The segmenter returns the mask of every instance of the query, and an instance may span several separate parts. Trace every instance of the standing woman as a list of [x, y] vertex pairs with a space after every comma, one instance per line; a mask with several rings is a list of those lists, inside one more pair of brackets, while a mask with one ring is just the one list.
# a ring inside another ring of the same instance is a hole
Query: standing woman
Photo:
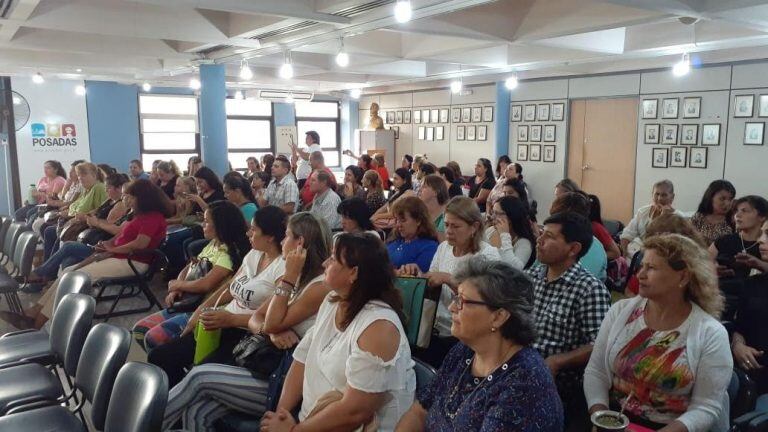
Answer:
[[49, 160], [44, 163], [44, 176], [38, 180], [35, 190], [26, 202], [26, 204], [17, 210], [14, 215], [14, 220], [18, 222], [25, 222], [29, 219], [37, 215], [37, 205], [46, 203], [49, 197], [58, 196], [62, 191], [66, 183], [67, 174], [60, 162], [53, 160]]
[[479, 158], [475, 166], [475, 175], [471, 177], [468, 184], [469, 188], [469, 197], [475, 201], [482, 213], [486, 212], [486, 203], [489, 195], [495, 184], [493, 177], [493, 172], [491, 162], [485, 158]]
[[254, 214], [258, 209], [256, 205], [251, 186], [247, 179], [238, 173], [233, 171], [225, 175], [223, 185], [223, 192], [226, 199], [236, 205], [242, 213], [246, 223], [250, 223]]
[[394, 267], [399, 273], [415, 276], [419, 274], [428, 272], [429, 268], [438, 245], [437, 233], [424, 203], [418, 197], [406, 197], [394, 204], [392, 211], [396, 219], [395, 226], [391, 233], [387, 246], [388, 253]]
[[348, 165], [345, 170], [344, 178], [343, 199], [349, 199], [355, 197], [365, 199], [366, 197], [366, 191], [362, 184], [364, 173], [362, 169], [355, 165]]
[[368, 206], [371, 214], [376, 213], [379, 209], [384, 207], [386, 203], [379, 175], [375, 171], [371, 170], [365, 172], [362, 183], [364, 188], [366, 189], [366, 203]]
[[415, 192], [412, 188], [411, 175], [409, 171], [403, 168], [397, 168], [393, 177], [393, 184], [395, 187], [394, 193], [391, 194], [386, 205], [380, 208], [372, 215], [371, 219], [375, 226], [380, 229], [387, 228], [391, 228], [394, 224], [393, 216], [391, 212], [391, 206], [399, 199], [410, 196], [415, 196]]
[[503, 197], [494, 203], [492, 214], [493, 225], [486, 229], [484, 235], [485, 240], [492, 246], [497, 248], [502, 260], [517, 269], [521, 270], [529, 267], [535, 259], [534, 249], [535, 241], [529, 220], [529, 215], [527, 207], [520, 199], [512, 197]]
[[170, 200], [174, 200], [175, 198], [174, 192], [177, 179], [181, 176], [181, 172], [174, 161], [167, 161], [169, 162], [162, 161], [157, 166], [157, 184], [166, 194]]
[[691, 222], [696, 229], [700, 232], [707, 245], [711, 244], [720, 237], [734, 233], [733, 218], [734, 209], [732, 205], [736, 195], [736, 191], [732, 183], [726, 180], [715, 180], [709, 185], [704, 194], [696, 212], [691, 218]]
[[373, 156], [376, 167], [376, 170], [382, 180], [383, 189], [388, 190], [390, 181], [389, 178], [389, 173], [386, 164], [384, 156], [382, 153], [377, 153]]
[[768, 201], [759, 196], [749, 195], [733, 201], [735, 212], [734, 217], [736, 233], [723, 236], [714, 241], [709, 247], [710, 256], [717, 261], [718, 273], [720, 277], [735, 277], [741, 279], [748, 277], [752, 272], [753, 268], [747, 264], [753, 262], [748, 256], [760, 259], [759, 245], [758, 241], [761, 234], [761, 227], [768, 218]]
[[439, 175], [434, 174], [426, 176], [417, 196], [425, 203], [429, 214], [429, 218], [433, 223], [434, 227], [437, 232], [439, 241], [444, 240], [445, 234], [445, 209], [450, 198], [444, 180]]

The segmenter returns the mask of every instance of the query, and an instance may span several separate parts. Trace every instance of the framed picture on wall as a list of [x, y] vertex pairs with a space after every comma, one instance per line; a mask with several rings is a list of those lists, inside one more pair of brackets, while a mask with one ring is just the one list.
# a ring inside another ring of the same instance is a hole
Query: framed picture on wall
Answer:
[[677, 145], [677, 139], [678, 125], [674, 124], [674, 125], [666, 124], [662, 126], [661, 144]]
[[422, 123], [426, 124], [429, 123], [430, 123], [430, 110], [428, 109], [422, 109]]
[[529, 160], [534, 161], [541, 161], [541, 145], [537, 144], [532, 144], [531, 146], [530, 144], [529, 155]]
[[451, 112], [451, 121], [454, 123], [459, 123], [461, 120], [461, 109], [459, 108], [453, 108]]
[[482, 107], [472, 107], [471, 110], [471, 121], [475, 123], [478, 123], [482, 121]]
[[482, 122], [493, 122], [493, 117], [494, 107], [492, 106], [484, 106], [482, 109]]
[[522, 120], [522, 109], [523, 109], [522, 105], [512, 105], [511, 110], [511, 121], [514, 122], [518, 122]]
[[414, 110], [413, 113], [413, 123], [416, 124], [420, 124], [421, 122], [421, 111], [419, 110]]
[[472, 125], [468, 126], [467, 125], [466, 137], [468, 141], [474, 141], [476, 138], [476, 126]]
[[426, 130], [426, 140], [429, 141], [434, 141], [434, 132], [435, 128], [433, 127], [427, 127]]
[[694, 168], [707, 168], [707, 147], [691, 147], [689, 157], [689, 167]]
[[759, 98], [759, 117], [768, 117], [768, 95], [760, 95]]
[[435, 140], [444, 140], [444, 127], [442, 126], [440, 126], [436, 128], [435, 133]]
[[419, 126], [418, 128], [418, 132], [417, 137], [419, 140], [425, 140], [425, 129], [427, 129], [423, 126]]
[[536, 105], [525, 105], [524, 110], [524, 120], [527, 121], [535, 121], [536, 119]]
[[699, 118], [701, 111], [701, 97], [687, 97], [683, 99], [683, 118]]
[[660, 128], [660, 124], [646, 124], [644, 128], [644, 144], [659, 144]]
[[409, 110], [403, 112], [403, 123], [408, 124], [412, 123], [411, 122], [411, 111]]
[[554, 121], [563, 121], [564, 119], [564, 110], [565, 104], [563, 103], [554, 103], [552, 104], [551, 113], [551, 120]]
[[386, 123], [390, 124], [394, 124], [395, 122], [395, 112], [393, 111], [388, 111], [386, 114]]
[[528, 126], [526, 125], [518, 125], [517, 128], [517, 140], [520, 142], [527, 142], [528, 140]]
[[469, 107], [466, 107], [462, 108], [461, 122], [465, 123], [469, 123], [471, 120], [471, 108]]
[[487, 125], [478, 125], [477, 128], [477, 140], [480, 141], [486, 141], [487, 139]]
[[658, 99], [646, 99], [642, 101], [642, 119], [656, 119], [657, 117]]
[[430, 119], [431, 123], [439, 123], [439, 109], [431, 109], [430, 112]]
[[448, 123], [449, 121], [449, 109], [447, 108], [442, 108], [444, 109], [440, 109], [439, 116], [440, 123]]
[[667, 119], [678, 118], [678, 113], [679, 99], [677, 98], [662, 99], [662, 118]]
[[681, 124], [680, 144], [685, 145], [697, 145], [698, 137], [698, 124]]
[[554, 125], [545, 125], [544, 128], [544, 134], [543, 141], [548, 142], [555, 142], [556, 140], [556, 126]]
[[540, 121], [549, 121], [550, 117], [550, 105], [548, 104], [541, 104], [537, 105], [537, 120]]
[[653, 148], [652, 155], [652, 167], [657, 168], [668, 168], [668, 148]]
[[543, 161], [546, 162], [555, 162], [556, 150], [556, 146], [554, 145], [544, 145], [543, 148], [544, 152], [543, 157]]
[[763, 145], [764, 131], [764, 127], [765, 123], [761, 122], [748, 122], [745, 124], [744, 145]]
[[457, 130], [456, 137], [457, 141], [464, 141], [465, 139], [465, 126], [461, 125], [459, 125], [458, 127], [457, 125]]
[[702, 136], [701, 140], [702, 145], [706, 145], [715, 146], [719, 145], [720, 141], [720, 124], [702, 124]]
[[672, 167], [686, 167], [687, 159], [687, 147], [679, 147], [678, 146], [670, 148], [670, 158], [669, 165]]
[[535, 142], [540, 142], [541, 140], [542, 125], [531, 125], [530, 128], [530, 141]]
[[740, 118], [747, 117], [752, 117], [753, 113], [754, 95], [736, 95], [734, 101], [734, 117]]
[[517, 158], [515, 158], [519, 161], [527, 161], [528, 159], [528, 145], [522, 144], [518, 144], [517, 149]]
[[400, 130], [399, 126], [392, 126], [391, 128], [394, 132], [394, 139], [397, 140], [399, 139], [399, 130]]
[[402, 124], [403, 122], [403, 113], [402, 111], [398, 111], [397, 110], [396, 115], [395, 123]]

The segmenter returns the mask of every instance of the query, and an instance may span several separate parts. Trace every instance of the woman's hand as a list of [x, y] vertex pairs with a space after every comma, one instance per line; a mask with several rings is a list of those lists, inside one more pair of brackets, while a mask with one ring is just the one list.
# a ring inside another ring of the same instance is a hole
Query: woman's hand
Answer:
[[168, 282], [168, 290], [171, 291], [183, 291], [184, 281], [177, 279], [175, 279]]
[[396, 271], [397, 275], [402, 276], [408, 276], [415, 277], [419, 275], [420, 269], [417, 264], [413, 263], [409, 263], [402, 266]]
[[735, 271], [729, 267], [718, 264], [716, 267], [717, 276], [720, 278], [727, 277], [734, 277], [735, 275]]
[[224, 310], [207, 310], [200, 315], [200, 319], [204, 326], [205, 330], [209, 331], [214, 330], [232, 327], [231, 322], [233, 314]]
[[283, 278], [286, 281], [295, 285], [298, 280], [307, 257], [307, 250], [303, 248], [301, 243], [297, 248], [288, 252], [285, 258], [286, 263], [285, 268], [285, 272]]
[[170, 307], [182, 296], [182, 292], [178, 291], [170, 291], [166, 297], [165, 300], [167, 306]]
[[732, 349], [734, 358], [736, 365], [747, 371], [754, 369], [759, 369], [763, 367], [758, 361], [757, 358], [762, 356], [764, 352], [751, 347], [739, 341], [733, 343]]
[[426, 274], [428, 281], [428, 285], [434, 287], [440, 286], [445, 284], [450, 286], [452, 281], [452, 276], [450, 273], [442, 272], [430, 272]]
[[748, 268], [754, 268], [764, 272], [768, 269], [768, 263], [757, 258], [750, 254], [741, 252], [734, 256], [735, 262]]
[[270, 411], [264, 414], [261, 423], [260, 432], [290, 432], [292, 428], [296, 425], [296, 423], [291, 414], [283, 408], [278, 408], [276, 412]]
[[508, 218], [505, 216], [496, 216], [495, 218], [494, 225], [496, 229], [499, 233], [510, 233], [510, 227]]
[[278, 333], [269, 335], [270, 339], [275, 346], [280, 349], [288, 349], [292, 347], [298, 343], [299, 339], [297, 335], [291, 329]]

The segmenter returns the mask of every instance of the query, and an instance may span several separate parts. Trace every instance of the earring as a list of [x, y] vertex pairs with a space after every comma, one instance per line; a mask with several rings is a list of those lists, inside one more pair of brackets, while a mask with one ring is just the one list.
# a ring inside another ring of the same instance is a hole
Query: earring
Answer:
[[495, 327], [491, 327], [491, 331], [494, 332], [496, 332], [496, 328]]

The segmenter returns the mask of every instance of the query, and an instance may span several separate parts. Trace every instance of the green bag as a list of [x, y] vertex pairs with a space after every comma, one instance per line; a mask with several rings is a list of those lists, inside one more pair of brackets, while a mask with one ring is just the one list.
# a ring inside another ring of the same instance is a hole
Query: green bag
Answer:
[[207, 357], [216, 350], [217, 350], [220, 344], [221, 333], [221, 329], [209, 331], [205, 330], [202, 321], [199, 319], [195, 329], [194, 336], [196, 343], [193, 364], [198, 365]]

